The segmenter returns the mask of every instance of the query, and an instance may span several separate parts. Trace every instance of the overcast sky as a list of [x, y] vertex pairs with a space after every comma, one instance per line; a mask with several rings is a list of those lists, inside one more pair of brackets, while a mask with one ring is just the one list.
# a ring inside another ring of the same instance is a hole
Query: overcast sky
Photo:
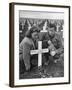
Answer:
[[62, 12], [58, 13], [60, 12], [44, 12], [40, 11], [42, 12], [36, 11], [26, 11], [20, 10], [19, 13], [19, 17], [22, 18], [33, 18], [46, 19], [64, 19], [64, 13]]

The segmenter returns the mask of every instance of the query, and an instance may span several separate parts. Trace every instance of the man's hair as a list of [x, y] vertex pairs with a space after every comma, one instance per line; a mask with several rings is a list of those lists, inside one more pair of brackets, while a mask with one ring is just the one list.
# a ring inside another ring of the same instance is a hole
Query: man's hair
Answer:
[[35, 26], [32, 26], [29, 31], [28, 29], [25, 35], [26, 37], [31, 38], [33, 32], [39, 32], [40, 31], [39, 27]]
[[51, 24], [50, 22], [49, 28], [54, 28], [55, 32], [56, 30], [57, 29], [55, 24]]

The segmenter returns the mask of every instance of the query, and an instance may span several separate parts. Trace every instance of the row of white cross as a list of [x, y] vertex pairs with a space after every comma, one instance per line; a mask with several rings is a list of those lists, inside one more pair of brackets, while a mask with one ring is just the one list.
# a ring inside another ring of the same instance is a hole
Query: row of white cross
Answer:
[[50, 51], [49, 50], [48, 48], [42, 49], [42, 41], [38, 41], [38, 50], [31, 50], [30, 53], [32, 55], [38, 54], [38, 67], [41, 66], [42, 66], [42, 53], [46, 53]]

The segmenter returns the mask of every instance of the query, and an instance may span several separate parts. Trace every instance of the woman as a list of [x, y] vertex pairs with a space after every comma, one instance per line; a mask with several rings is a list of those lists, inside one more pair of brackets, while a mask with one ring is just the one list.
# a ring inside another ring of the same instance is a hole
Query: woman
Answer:
[[[35, 26], [34, 26], [29, 30], [27, 31], [25, 37], [24, 38], [20, 44], [19, 48], [19, 52], [20, 66], [20, 71], [21, 73], [25, 71], [22, 71], [22, 68], [24, 68], [24, 64], [25, 66], [26, 71], [29, 71], [31, 67], [31, 59], [30, 50], [32, 50], [36, 48], [36, 44], [35, 44], [38, 39], [38, 36], [39, 28]], [[24, 70], [25, 69], [23, 69], [23, 70]]]

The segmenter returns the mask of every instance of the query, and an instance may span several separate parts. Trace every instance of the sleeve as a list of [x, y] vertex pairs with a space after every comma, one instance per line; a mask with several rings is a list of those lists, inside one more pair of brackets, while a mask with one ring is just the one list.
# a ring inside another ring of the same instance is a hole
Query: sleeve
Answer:
[[62, 37], [60, 36], [58, 36], [57, 41], [58, 39], [58, 44], [59, 48], [57, 49], [58, 53], [62, 53], [64, 49], [64, 47], [62, 43]]
[[62, 38], [59, 34], [57, 37], [57, 39], [59, 48], [63, 47], [62, 46]]
[[23, 48], [23, 58], [25, 66], [27, 70], [30, 69], [30, 45], [28, 43], [24, 43]]

